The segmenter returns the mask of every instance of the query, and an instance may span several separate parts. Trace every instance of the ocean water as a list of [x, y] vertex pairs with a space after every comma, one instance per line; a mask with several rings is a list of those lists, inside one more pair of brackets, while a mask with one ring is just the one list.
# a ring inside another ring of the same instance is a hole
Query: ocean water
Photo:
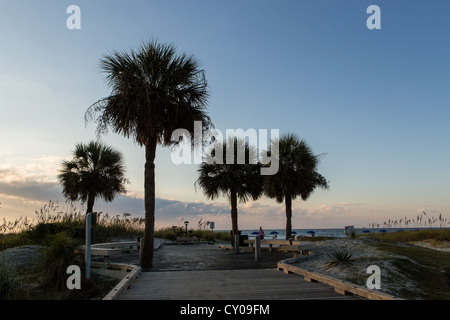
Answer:
[[[339, 237], [343, 238], [347, 237], [345, 231], [345, 227], [341, 228], [315, 229], [294, 229], [292, 230], [295, 236], [310, 237], [313, 235], [310, 231], [314, 231], [314, 236]], [[412, 230], [419, 230], [430, 229], [428, 228], [363, 228], [354, 228], [355, 234], [371, 233], [390, 232], [398, 232]], [[284, 229], [264, 229], [265, 237], [267, 239], [271, 239], [274, 235], [276, 233], [278, 239], [285, 239], [286, 233]], [[252, 230], [241, 230], [241, 235], [247, 235], [249, 239], [253, 238], [257, 235], [258, 229]], [[226, 231], [230, 232], [230, 230], [216, 230], [219, 231]]]
[[[341, 237], [346, 237], [344, 232], [344, 228], [340, 228], [338, 229], [293, 229], [292, 231], [295, 236], [311, 237], [311, 233], [307, 233], [310, 231], [314, 231], [314, 235], [317, 236]], [[274, 236], [273, 232], [277, 232], [279, 234], [276, 234], [278, 239], [286, 239], [286, 231], [283, 229], [264, 229], [265, 238], [271, 238]], [[240, 234], [247, 235], [251, 238], [254, 237], [258, 230], [242, 230]]]

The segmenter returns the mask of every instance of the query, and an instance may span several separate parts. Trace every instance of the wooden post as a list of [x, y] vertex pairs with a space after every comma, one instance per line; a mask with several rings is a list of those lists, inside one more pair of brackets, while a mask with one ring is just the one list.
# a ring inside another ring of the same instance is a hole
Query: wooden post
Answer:
[[235, 253], [239, 253], [239, 234], [236, 234], [235, 237]]
[[261, 237], [257, 236], [255, 238], [255, 260], [259, 260], [261, 255], [261, 245], [260, 238]]
[[85, 277], [86, 279], [90, 279], [91, 275], [91, 219], [92, 213], [88, 213], [86, 216], [86, 220], [85, 241]]
[[143, 250], [144, 238], [142, 237], [138, 240], [140, 241], [139, 250], [139, 263], [141, 264], [142, 262], [142, 260], [141, 262]]

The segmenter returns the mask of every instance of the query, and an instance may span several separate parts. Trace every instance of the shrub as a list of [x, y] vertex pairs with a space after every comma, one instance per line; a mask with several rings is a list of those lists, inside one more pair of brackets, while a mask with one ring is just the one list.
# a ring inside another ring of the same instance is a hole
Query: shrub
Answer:
[[43, 265], [46, 275], [44, 278], [44, 286], [45, 286], [59, 290], [65, 287], [67, 275], [66, 271], [68, 266], [76, 264], [75, 259], [76, 255], [74, 241], [64, 231], [53, 236], [50, 245], [46, 250]]
[[345, 263], [350, 262], [350, 260], [352, 256], [353, 255], [348, 253], [344, 250], [337, 250], [336, 252], [335, 250], [331, 256], [332, 260], [325, 265], [325, 268], [328, 269], [332, 267], [334, 267], [343, 262]]
[[19, 281], [18, 281], [16, 276], [12, 269], [8, 267], [4, 255], [0, 261], [0, 300], [11, 300], [16, 298], [18, 293], [18, 289], [20, 285]]

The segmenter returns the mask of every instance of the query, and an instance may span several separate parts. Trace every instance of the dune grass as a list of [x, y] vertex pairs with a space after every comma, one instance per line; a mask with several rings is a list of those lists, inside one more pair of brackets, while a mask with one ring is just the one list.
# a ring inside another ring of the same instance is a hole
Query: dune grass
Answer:
[[[79, 209], [72, 202], [66, 202], [63, 206], [56, 202], [50, 201], [38, 210], [36, 210], [34, 219], [30, 219], [26, 217], [22, 217], [13, 221], [8, 221], [4, 220], [0, 225], [0, 251], [11, 247], [15, 247], [25, 245], [49, 245], [54, 235], [63, 232], [73, 239], [77, 245], [84, 243], [85, 235], [85, 212]], [[132, 217], [128, 212], [121, 215], [110, 216], [108, 213], [101, 212], [96, 214], [96, 223], [93, 230], [96, 243], [109, 242], [113, 239], [122, 238], [135, 238], [144, 234], [144, 229], [145, 219], [141, 217]], [[227, 232], [219, 232], [204, 229], [204, 225], [199, 222], [199, 228], [196, 230], [189, 229], [189, 233], [200, 238], [201, 240], [214, 242], [219, 241], [230, 242], [230, 234]], [[174, 241], [176, 237], [173, 228], [168, 227], [155, 230], [155, 237]]]
[[[19, 218], [12, 222], [3, 221], [0, 225], [0, 251], [11, 247], [15, 247], [25, 245], [41, 245], [48, 246], [53, 239], [54, 235], [63, 232], [67, 234], [77, 244], [83, 244], [85, 237], [85, 213], [78, 209], [71, 203], [65, 205], [61, 207], [57, 202], [50, 202], [44, 205], [40, 210], [35, 210], [35, 219]], [[128, 212], [121, 215], [111, 216], [107, 213], [96, 213], [96, 224], [93, 228], [96, 243], [103, 242], [107, 242], [111, 239], [118, 237], [135, 237], [143, 234], [144, 228], [144, 218], [132, 218]]]
[[420, 289], [421, 293], [411, 292], [401, 286], [398, 287], [398, 294], [408, 299], [446, 300], [450, 299], [450, 253], [422, 247], [413, 244], [420, 242], [428, 242], [433, 247], [440, 248], [444, 243], [447, 247], [450, 242], [450, 230], [446, 229], [433, 229], [429, 230], [406, 231], [368, 235], [364, 236], [373, 239], [377, 239], [371, 244], [382, 250], [397, 254], [406, 258], [395, 258], [392, 263], [400, 272], [406, 275], [410, 280], [414, 282], [416, 287]]
[[[194, 230], [190, 229], [192, 230], [188, 230], [188, 235], [197, 236], [200, 240], [214, 242], [221, 241], [225, 242], [229, 242], [231, 238], [230, 232], [220, 232], [208, 230], [200, 229]], [[155, 237], [168, 240], [175, 242], [177, 235], [171, 227], [163, 228], [155, 231]], [[181, 228], [178, 228], [177, 231], [185, 231]]]
[[450, 229], [429, 229], [425, 230], [416, 230], [397, 232], [392, 232], [363, 235], [385, 241], [406, 243], [410, 242], [431, 241], [436, 245], [441, 242], [445, 242], [450, 241]]

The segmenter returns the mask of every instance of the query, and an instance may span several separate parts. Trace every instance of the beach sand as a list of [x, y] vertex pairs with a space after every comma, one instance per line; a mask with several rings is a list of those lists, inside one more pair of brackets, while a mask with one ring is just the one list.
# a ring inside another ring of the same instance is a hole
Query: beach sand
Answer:
[[[373, 274], [367, 272], [368, 267], [372, 265], [379, 266], [381, 273], [381, 283], [379, 291], [395, 296], [400, 297], [400, 292], [408, 291], [409, 293], [418, 295], [422, 293], [421, 291], [408, 276], [398, 270], [395, 266], [394, 261], [401, 259], [409, 260], [407, 262], [418, 263], [406, 257], [380, 250], [370, 244], [371, 242], [376, 241], [370, 238], [360, 238], [358, 239], [340, 239], [317, 241], [311, 255], [299, 258], [293, 265], [306, 270], [324, 274], [341, 280], [346, 281], [363, 286], [367, 285], [367, 279]], [[325, 265], [334, 259], [332, 257], [333, 252], [342, 250], [352, 255], [350, 263], [340, 263], [336, 266], [329, 268]], [[417, 243], [416, 245], [443, 251], [449, 251], [448, 248], [435, 248], [425, 243]], [[397, 245], [409, 246], [413, 244], [403, 244], [397, 243]]]

